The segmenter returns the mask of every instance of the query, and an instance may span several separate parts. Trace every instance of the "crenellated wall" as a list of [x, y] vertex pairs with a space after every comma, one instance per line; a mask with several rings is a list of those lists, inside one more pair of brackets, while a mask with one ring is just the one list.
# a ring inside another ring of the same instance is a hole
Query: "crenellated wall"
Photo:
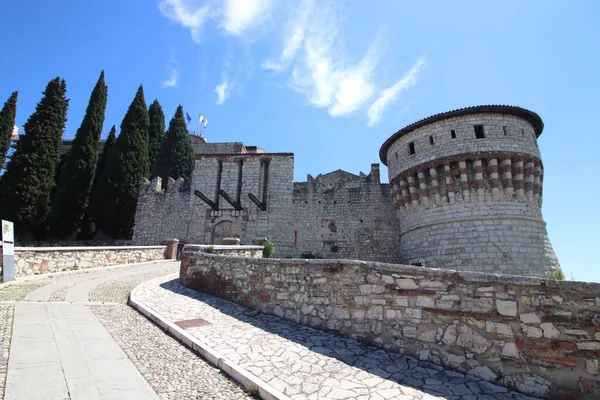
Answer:
[[261, 259], [218, 256], [185, 250], [181, 266], [180, 281], [185, 286], [306, 325], [335, 332], [368, 343], [438, 364], [506, 386], [530, 395], [558, 399], [600, 399], [600, 284], [594, 283], [555, 281], [529, 277], [456, 271], [348, 260]]
[[390, 184], [380, 184], [379, 164], [372, 164], [370, 174], [356, 175], [340, 170], [312, 178], [309, 174], [306, 182], [293, 182], [294, 157], [293, 153], [265, 153], [263, 149], [236, 142], [208, 144], [203, 137], [192, 136], [196, 153], [191, 190], [183, 193], [176, 188], [164, 190], [159, 182], [143, 183], [137, 210], [134, 242], [142, 244], [160, 243], [168, 238], [179, 238], [187, 243], [224, 244], [227, 238], [238, 238], [242, 244], [262, 243], [265, 238], [273, 242], [278, 256], [344, 258], [403, 263], [467, 271], [484, 271], [543, 277], [560, 268], [548, 237], [541, 210], [544, 169], [536, 140], [544, 128], [541, 118], [530, 110], [509, 106], [476, 106], [435, 115], [405, 127], [390, 137], [380, 149], [380, 158], [388, 167]]
[[481, 106], [434, 116], [403, 129], [386, 141], [381, 152], [383, 159], [388, 165], [394, 203], [401, 231], [400, 250], [404, 262], [434, 267], [495, 272], [544, 277], [560, 266], [547, 236], [546, 225], [541, 214], [543, 169], [536, 138], [544, 127], [537, 115], [521, 108], [501, 106]]
[[294, 232], [294, 247], [290, 254], [295, 257], [310, 254], [327, 258], [350, 258], [397, 263], [400, 259], [398, 244], [400, 232], [395, 216], [390, 191], [390, 185], [380, 183], [379, 164], [373, 164], [369, 175], [362, 174], [356, 175], [340, 170], [312, 178], [309, 174], [306, 182], [294, 183], [293, 213], [295, 223], [292, 228]]

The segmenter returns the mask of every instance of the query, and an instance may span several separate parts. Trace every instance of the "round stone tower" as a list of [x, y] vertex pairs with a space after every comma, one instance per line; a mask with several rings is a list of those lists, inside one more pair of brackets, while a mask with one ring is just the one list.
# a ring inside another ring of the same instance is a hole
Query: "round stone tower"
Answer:
[[431, 267], [544, 277], [558, 268], [559, 264], [547, 235], [546, 226], [541, 213], [543, 168], [537, 141], [543, 129], [543, 122], [537, 114], [519, 107], [491, 105], [465, 108], [438, 114], [409, 125], [392, 135], [380, 148], [380, 159], [387, 165], [401, 231], [400, 244], [401, 256], [407, 263]]

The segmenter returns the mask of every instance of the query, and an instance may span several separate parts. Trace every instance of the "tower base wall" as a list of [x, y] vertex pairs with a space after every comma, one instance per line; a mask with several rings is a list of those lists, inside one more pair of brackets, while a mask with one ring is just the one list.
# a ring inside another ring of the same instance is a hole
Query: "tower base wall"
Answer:
[[546, 278], [548, 273], [559, 269], [559, 263], [553, 250], [543, 221], [529, 217], [481, 217], [473, 216], [458, 220], [442, 221], [416, 227], [401, 234], [400, 244], [402, 256], [406, 263], [419, 264], [429, 267], [455, 269], [461, 271], [471, 271], [541, 277]]

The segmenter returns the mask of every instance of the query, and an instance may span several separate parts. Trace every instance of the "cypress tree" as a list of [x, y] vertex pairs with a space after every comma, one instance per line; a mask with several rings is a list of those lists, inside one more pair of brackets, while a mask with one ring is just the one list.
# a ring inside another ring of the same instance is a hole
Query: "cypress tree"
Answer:
[[14, 91], [4, 105], [0, 113], [0, 170], [3, 166], [6, 159], [6, 155], [9, 149], [14, 126], [15, 126], [16, 107], [18, 92]]
[[149, 106], [149, 120], [150, 122], [148, 131], [149, 133], [149, 155], [150, 171], [154, 176], [156, 164], [158, 160], [165, 135], [165, 117], [161, 106], [157, 99]]
[[90, 198], [90, 204], [84, 220], [84, 227], [79, 238], [84, 239], [89, 239], [94, 237], [97, 229], [103, 229], [103, 221], [105, 200], [106, 180], [106, 173], [109, 157], [114, 147], [116, 139], [116, 127], [113, 125], [109, 133], [97, 165], [96, 173]]
[[192, 144], [184, 117], [183, 108], [180, 104], [169, 124], [169, 128], [166, 135], [161, 151], [156, 170], [156, 175], [162, 177], [163, 183], [167, 182], [169, 177], [175, 179], [184, 178], [186, 187], [190, 184], [193, 168], [194, 156], [194, 152]]
[[101, 133], [104, 121], [107, 98], [107, 87], [104, 81], [104, 72], [103, 70], [92, 92], [84, 118], [77, 132], [72, 146], [69, 151], [65, 166], [57, 185], [56, 193], [53, 199], [51, 227], [51, 234], [60, 238], [65, 238], [77, 234], [81, 228], [81, 223], [89, 203], [89, 199], [96, 170]]
[[103, 231], [115, 239], [128, 239], [132, 237], [138, 195], [141, 178], [148, 176], [149, 169], [148, 148], [148, 134], [149, 118], [144, 96], [143, 87], [140, 86], [135, 97], [128, 110], [122, 122], [120, 135], [116, 139], [115, 146], [109, 157], [107, 173], [105, 196], [105, 204], [103, 216]]
[[44, 239], [48, 232], [48, 227], [51, 208], [51, 192], [55, 184], [55, 175], [58, 162], [61, 142], [67, 118], [68, 100], [66, 96], [66, 82], [58, 77], [49, 82], [35, 111], [29, 118], [24, 126], [24, 133], [16, 144], [14, 153], [5, 173], [0, 179], [0, 209], [5, 219], [12, 220], [15, 224], [15, 231], [20, 238], [31, 235], [37, 239]]

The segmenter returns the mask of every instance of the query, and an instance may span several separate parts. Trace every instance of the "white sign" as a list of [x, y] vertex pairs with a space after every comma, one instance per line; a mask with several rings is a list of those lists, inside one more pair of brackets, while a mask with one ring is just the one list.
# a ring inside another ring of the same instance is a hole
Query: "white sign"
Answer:
[[2, 241], [6, 243], [14, 244], [14, 229], [13, 222], [3, 220], [1, 221], [2, 227]]
[[3, 256], [14, 256], [14, 244], [5, 242], [2, 247]]

